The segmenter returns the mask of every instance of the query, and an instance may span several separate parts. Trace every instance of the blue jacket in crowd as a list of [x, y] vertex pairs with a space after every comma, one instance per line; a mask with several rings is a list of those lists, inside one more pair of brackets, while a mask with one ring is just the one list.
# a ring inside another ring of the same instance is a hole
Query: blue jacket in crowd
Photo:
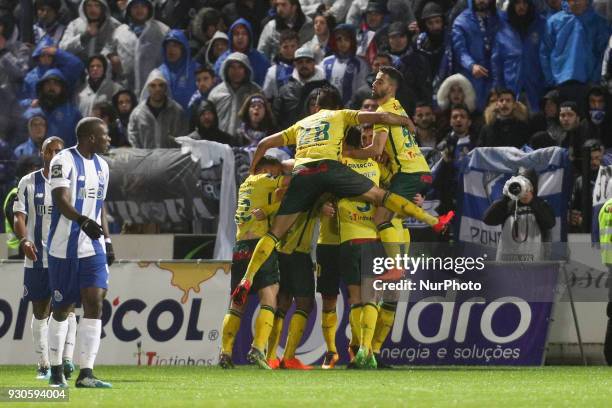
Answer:
[[[540, 100], [544, 90], [544, 79], [540, 62], [539, 50], [541, 41], [545, 31], [546, 21], [544, 17], [536, 12], [532, 1], [528, 0], [533, 17], [533, 20], [523, 35], [511, 25], [508, 13], [500, 13], [501, 27], [496, 36], [492, 57], [492, 77], [494, 86], [508, 88], [515, 92], [517, 96], [524, 90], [527, 98], [531, 112], [539, 111]], [[508, 10], [515, 6], [516, 0], [510, 0]]]
[[51, 66], [43, 66], [39, 64], [38, 59], [42, 53], [42, 49], [54, 46], [52, 38], [44, 37], [38, 44], [33, 52], [32, 57], [37, 65], [29, 71], [24, 79], [22, 97], [21, 99], [25, 99], [28, 106], [32, 99], [36, 99], [36, 85], [43, 76], [49, 69], [54, 68], [60, 70], [70, 86], [69, 90], [70, 94], [75, 90], [74, 86], [78, 83], [84, 70], [84, 64], [79, 58], [68, 52], [58, 48], [53, 58], [53, 62]]
[[[188, 107], [190, 99], [197, 89], [196, 84], [195, 72], [198, 67], [197, 63], [191, 59], [191, 54], [188, 40], [182, 30], [173, 29], [167, 33], [164, 39], [162, 49], [164, 62], [159, 68], [170, 87], [171, 95], [174, 100], [179, 103], [185, 112], [188, 112]], [[167, 60], [166, 53], [166, 46], [169, 41], [174, 41], [180, 43], [183, 48], [182, 56], [178, 62], [171, 63]]]
[[[500, 23], [495, 7], [495, 2], [491, 2], [491, 8], [492, 14], [484, 19], [482, 27], [476, 13], [473, 9], [473, 0], [468, 0], [468, 8], [457, 17], [453, 24], [452, 31], [452, 45], [455, 70], [470, 80], [476, 92], [477, 98], [477, 108], [482, 111], [486, 104], [488, 93], [492, 85], [491, 70], [491, 61], [492, 49]], [[474, 78], [472, 74], [472, 68], [475, 63], [489, 70], [489, 77]]]
[[[64, 142], [66, 147], [70, 147], [76, 145], [77, 141], [75, 129], [78, 122], [82, 117], [81, 113], [75, 105], [71, 102], [71, 97], [66, 102], [50, 111], [43, 108], [42, 109], [47, 119], [47, 136], [59, 136]], [[37, 95], [40, 95], [44, 81], [52, 77], [57, 79], [62, 82], [64, 87], [68, 88], [67, 79], [59, 69], [53, 68], [46, 71], [42, 78], [37, 82]]]
[[546, 28], [540, 51], [541, 63], [547, 86], [555, 86], [570, 80], [586, 83], [591, 82], [598, 83], [601, 75], [601, 65], [610, 34], [610, 28], [606, 19], [598, 15], [592, 7], [592, 0], [589, 0], [590, 4], [587, 10], [578, 17], [571, 13], [565, 1], [563, 5], [563, 10], [551, 16], [547, 21]]
[[253, 46], [253, 36], [251, 24], [245, 18], [238, 18], [230, 27], [228, 31], [229, 43], [229, 49], [219, 57], [215, 63], [214, 69], [217, 76], [221, 76], [220, 72], [223, 63], [231, 53], [236, 52], [233, 48], [233, 29], [239, 25], [243, 25], [247, 30], [249, 34], [249, 50], [246, 54], [253, 70], [253, 81], [262, 87], [263, 85], [267, 71], [270, 66], [269, 60]]

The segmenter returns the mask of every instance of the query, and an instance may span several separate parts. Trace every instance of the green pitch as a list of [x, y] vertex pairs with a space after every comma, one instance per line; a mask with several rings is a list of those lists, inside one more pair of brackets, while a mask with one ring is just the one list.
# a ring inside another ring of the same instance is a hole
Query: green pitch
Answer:
[[[306, 406], [327, 407], [432, 407], [465, 406], [476, 407], [509, 406], [528, 407], [612, 407], [612, 367], [548, 367], [538, 368], [440, 367], [398, 368], [386, 371], [315, 370], [310, 372], [278, 371], [266, 372], [250, 367], [242, 367], [227, 372], [218, 368], [101, 366], [95, 369], [97, 377], [113, 382], [114, 388], [109, 390], [83, 390], [74, 388], [74, 379], [70, 381], [70, 404], [54, 405], [60, 407], [66, 406], [137, 407], [153, 408], [169, 406], [197, 407], [202, 406], [220, 407], [225, 406], [245, 407], [260, 406], [265, 407], [288, 406], [294, 408]], [[0, 366], [0, 387], [38, 387], [47, 384], [34, 378], [34, 368], [22, 366]], [[18, 407], [31, 406], [38, 407], [50, 405], [35, 403], [29, 404], [19, 403]]]

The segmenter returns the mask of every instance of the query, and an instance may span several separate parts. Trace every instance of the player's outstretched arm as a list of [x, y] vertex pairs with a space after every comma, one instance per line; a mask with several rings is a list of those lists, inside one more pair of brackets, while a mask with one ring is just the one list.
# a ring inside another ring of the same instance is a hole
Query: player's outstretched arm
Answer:
[[258, 163], [264, 156], [267, 150], [270, 148], [284, 146], [284, 139], [281, 131], [272, 135], [266, 137], [261, 140], [258, 144], [255, 152], [253, 158], [249, 171], [251, 175], [255, 174], [255, 169]]
[[373, 112], [359, 111], [357, 118], [360, 124], [366, 123], [371, 124], [383, 124], [393, 126], [403, 126], [409, 128], [410, 132], [415, 132], [415, 127], [411, 119], [407, 116], [398, 115], [390, 112]]
[[386, 131], [376, 131], [373, 137], [371, 144], [363, 148], [359, 149], [348, 149], [343, 151], [343, 155], [355, 159], [361, 159], [374, 158], [378, 157], [383, 154], [384, 149], [387, 139], [388, 135]]
[[70, 203], [70, 193], [68, 187], [55, 187], [52, 191], [53, 202], [63, 216], [73, 221], [76, 221], [81, 229], [92, 239], [97, 239], [103, 235], [103, 228], [93, 220], [79, 213]]

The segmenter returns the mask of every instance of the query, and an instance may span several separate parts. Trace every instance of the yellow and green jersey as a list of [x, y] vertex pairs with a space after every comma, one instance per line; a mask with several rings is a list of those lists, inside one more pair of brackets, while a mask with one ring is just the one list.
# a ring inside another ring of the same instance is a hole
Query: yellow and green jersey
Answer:
[[[373, 218], [376, 211], [376, 206], [367, 202], [359, 201], [351, 199], [341, 199], [338, 203], [338, 216], [340, 227], [340, 242], [344, 242], [357, 239], [377, 239], [377, 230]], [[378, 163], [372, 159], [360, 160], [362, 159], [343, 158], [342, 163], [358, 173], [365, 176], [371, 180], [377, 185], [379, 184], [381, 172]]]
[[277, 251], [286, 254], [290, 254], [294, 252], [307, 253], [307, 254], [311, 252], [312, 239], [318, 215], [318, 211], [312, 209], [308, 212], [300, 213], [298, 217], [283, 239], [277, 244]]
[[[386, 131], [388, 135], [385, 147], [385, 151], [390, 158], [389, 163], [392, 174], [401, 173], [409, 173], [430, 172], [430, 169], [416, 141], [415, 136], [407, 127], [376, 124], [373, 129], [375, 134], [378, 131]], [[397, 99], [393, 98], [378, 107], [378, 112], [389, 112], [403, 116], [408, 116]]]
[[[236, 240], [242, 240], [244, 236], [248, 233], [254, 234], [260, 237], [266, 234], [271, 224], [271, 217], [278, 209], [280, 202], [275, 200], [275, 190], [283, 185], [284, 176], [273, 176], [269, 174], [258, 174], [256, 175], [249, 175], [239, 188], [237, 208], [235, 216], [235, 222], [237, 225], [237, 231]], [[267, 219], [258, 221], [251, 212], [257, 208], [263, 209], [268, 215]]]
[[282, 132], [283, 139], [285, 145], [296, 145], [295, 166], [305, 163], [327, 159], [339, 161], [341, 157], [342, 143], [345, 136], [345, 130], [349, 127], [354, 126], [358, 124], [357, 116], [360, 111], [350, 110], [320, 110], [320, 111], [300, 121]]

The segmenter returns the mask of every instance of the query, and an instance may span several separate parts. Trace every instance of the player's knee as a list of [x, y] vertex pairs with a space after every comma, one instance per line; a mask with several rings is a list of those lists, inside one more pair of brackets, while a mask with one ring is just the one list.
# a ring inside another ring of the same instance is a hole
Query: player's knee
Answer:
[[246, 305], [245, 304], [237, 305], [236, 303], [232, 302], [230, 309], [237, 312], [241, 314], [243, 314], [245, 309], [246, 309]]
[[49, 317], [49, 313], [48, 310], [38, 310], [34, 309], [33, 312], [35, 319], [40, 320], [46, 319]]
[[323, 305], [322, 307], [323, 311], [332, 311], [336, 309], [337, 299], [337, 295], [322, 295]]
[[68, 308], [55, 308], [52, 313], [52, 317], [55, 321], [59, 322], [63, 322], [64, 321], [68, 318], [69, 312]]
[[36, 319], [39, 320], [45, 319], [49, 317], [49, 303], [48, 301], [45, 301], [41, 302], [32, 302], [33, 310], [33, 314]]
[[314, 307], [314, 298], [308, 297], [299, 297], [297, 298], [296, 299], [296, 308], [302, 310], [307, 313], [310, 313]]
[[84, 313], [83, 316], [90, 319], [100, 319], [102, 315], [103, 303], [103, 298], [93, 297], [95, 298], [83, 299], [82, 304]]

